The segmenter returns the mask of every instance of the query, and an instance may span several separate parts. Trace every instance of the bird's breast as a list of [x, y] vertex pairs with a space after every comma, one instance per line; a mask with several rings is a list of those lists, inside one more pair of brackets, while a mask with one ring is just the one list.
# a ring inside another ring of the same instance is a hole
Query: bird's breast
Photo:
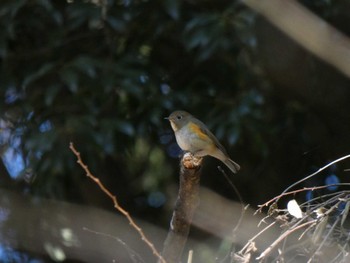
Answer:
[[190, 151], [191, 147], [191, 134], [185, 128], [181, 128], [175, 132], [175, 135], [177, 143], [182, 150], [186, 151]]

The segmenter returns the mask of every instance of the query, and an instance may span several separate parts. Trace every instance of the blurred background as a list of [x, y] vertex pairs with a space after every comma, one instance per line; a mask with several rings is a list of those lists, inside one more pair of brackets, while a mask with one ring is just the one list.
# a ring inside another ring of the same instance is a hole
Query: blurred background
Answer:
[[[349, 154], [350, 136], [350, 80], [337, 69], [314, 56], [240, 1], [119, 0], [55, 0], [18, 0], [0, 2], [0, 63], [0, 140], [2, 161], [0, 165], [0, 262], [134, 262], [129, 257], [139, 252], [142, 259], [154, 258], [127, 223], [114, 209], [112, 203], [84, 173], [69, 148], [69, 142], [73, 142], [94, 175], [99, 178], [131, 215], [151, 229], [156, 226], [158, 231], [148, 230], [160, 251], [168, 228], [177, 191], [180, 152], [168, 121], [163, 119], [173, 111], [180, 109], [188, 111], [207, 124], [242, 170], [232, 178], [244, 202], [254, 208], [277, 195], [291, 184], [339, 157]], [[350, 34], [350, 4], [348, 0], [333, 1], [327, 0], [313, 1], [303, 0], [300, 4], [344, 34]], [[217, 167], [220, 163], [212, 158], [205, 158], [200, 185], [229, 200], [238, 201], [237, 195]], [[301, 186], [313, 186], [347, 181], [349, 160], [328, 169]], [[229, 251], [215, 234], [194, 228], [190, 237], [201, 242], [214, 236], [212, 250], [204, 250], [196, 258], [218, 257], [218, 251]], [[330, 46], [323, 52], [332, 53], [337, 47]], [[308, 198], [304, 193], [298, 197], [303, 200]]]

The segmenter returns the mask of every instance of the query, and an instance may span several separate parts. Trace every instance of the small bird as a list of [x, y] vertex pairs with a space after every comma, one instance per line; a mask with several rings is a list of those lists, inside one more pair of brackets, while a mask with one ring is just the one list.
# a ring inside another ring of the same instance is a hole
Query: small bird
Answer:
[[204, 123], [197, 119], [188, 112], [179, 110], [171, 113], [169, 117], [165, 118], [170, 121], [171, 126], [175, 134], [176, 140], [179, 146], [182, 150], [191, 152], [195, 156], [201, 157], [209, 155], [218, 159], [224, 163], [233, 173], [237, 173], [240, 168], [240, 166], [232, 160], [230, 158], [227, 153], [225, 149], [220, 143], [217, 139], [209, 130]]

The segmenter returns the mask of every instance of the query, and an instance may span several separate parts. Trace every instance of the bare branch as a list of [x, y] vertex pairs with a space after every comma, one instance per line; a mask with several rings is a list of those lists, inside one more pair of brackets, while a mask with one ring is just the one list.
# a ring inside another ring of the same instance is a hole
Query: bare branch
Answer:
[[277, 245], [280, 242], [288, 236], [297, 230], [306, 226], [314, 224], [315, 225], [317, 220], [313, 220], [304, 223], [300, 225], [288, 230], [285, 232], [279, 237], [266, 249], [255, 259], [260, 260], [267, 256]]
[[117, 198], [102, 184], [100, 180], [91, 173], [87, 165], [82, 161], [80, 152], [79, 152], [75, 149], [74, 145], [71, 141], [69, 147], [74, 154], [77, 158], [77, 162], [83, 169], [86, 173], [86, 176], [95, 182], [99, 187], [113, 202], [115, 208], [126, 217], [130, 224], [139, 234], [141, 238], [151, 250], [155, 256], [159, 259], [159, 262], [163, 263], [167, 263], [166, 262], [159, 252], [157, 250], [153, 244], [145, 235], [143, 231], [135, 222], [128, 212], [118, 204]]
[[180, 182], [178, 195], [169, 229], [168, 235], [165, 241], [162, 254], [168, 263], [176, 263], [180, 262], [182, 253], [187, 240], [193, 216], [199, 202], [199, 191], [200, 171], [202, 160], [202, 158], [198, 158], [189, 153], [186, 153], [181, 160]]

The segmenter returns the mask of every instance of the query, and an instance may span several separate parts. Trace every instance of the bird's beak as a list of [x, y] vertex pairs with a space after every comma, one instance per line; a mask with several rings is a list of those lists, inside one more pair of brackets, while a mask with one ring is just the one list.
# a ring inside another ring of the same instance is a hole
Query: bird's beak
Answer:
[[166, 117], [163, 119], [170, 120], [170, 118], [168, 117]]

